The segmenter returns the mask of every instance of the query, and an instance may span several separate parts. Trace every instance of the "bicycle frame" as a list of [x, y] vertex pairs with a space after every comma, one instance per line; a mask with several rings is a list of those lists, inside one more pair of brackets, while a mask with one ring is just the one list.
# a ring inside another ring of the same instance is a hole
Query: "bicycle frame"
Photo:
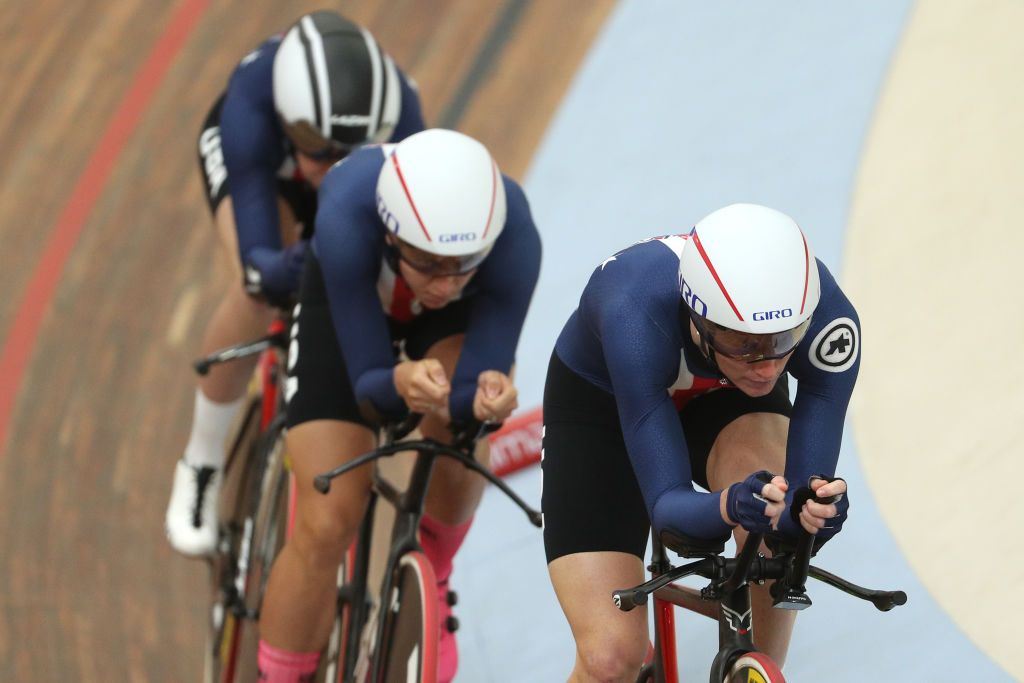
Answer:
[[[752, 618], [749, 585], [745, 582], [724, 595], [718, 603], [718, 610], [702, 610], [697, 603], [707, 600], [697, 591], [669, 584], [656, 591], [654, 599], [654, 657], [661, 665], [653, 668], [655, 683], [679, 683], [677, 651], [675, 637], [675, 619], [674, 608], [678, 606], [719, 620], [719, 650], [712, 665], [710, 681], [722, 682], [735, 656], [755, 650], [752, 634]], [[673, 569], [663, 544], [652, 534], [652, 562], [649, 568], [653, 579], [666, 574]]]
[[[286, 348], [288, 320], [287, 314], [281, 313], [270, 325], [266, 335], [257, 340], [222, 349], [194, 362], [194, 370], [201, 375], [206, 375], [212, 366], [261, 353], [257, 366], [258, 390], [258, 400], [251, 403], [241, 424], [242, 428], [229, 452], [230, 456], [225, 465], [225, 473], [233, 468], [244, 466], [245, 462], [234, 462], [239, 458], [251, 457], [251, 452], [241, 441], [247, 437], [245, 427], [254, 416], [253, 412], [259, 410], [257, 435], [266, 434], [279, 417], [283, 403], [280, 392], [280, 387], [283, 371], [282, 354]], [[241, 632], [245, 620], [257, 618], [255, 614], [250, 614], [242, 601], [232, 606], [236, 620], [233, 626], [236, 630], [226, 651], [221, 654], [223, 662], [220, 680], [234, 681], [237, 670]], [[238, 596], [247, 594], [249, 588], [247, 575], [241, 577], [242, 583], [233, 587], [236, 597], [227, 602], [242, 600]], [[288, 530], [290, 530], [293, 512], [294, 498], [293, 494], [290, 498]], [[211, 568], [216, 574], [217, 570], [212, 564]]]
[[[403, 491], [398, 489], [375, 468], [369, 503], [357, 536], [351, 580], [339, 592], [337, 608], [339, 612], [347, 606], [351, 614], [344, 643], [344, 665], [338, 675], [349, 681], [355, 669], [360, 652], [360, 639], [369, 615], [368, 578], [373, 523], [378, 502], [383, 499], [395, 509], [395, 519], [380, 592], [382, 602], [393, 593], [395, 570], [402, 556], [411, 551], [423, 552], [416, 535], [422, 514], [435, 459], [441, 456], [453, 458], [488, 479], [525, 511], [534, 525], [540, 527], [540, 513], [532, 509], [503, 482], [467, 454], [473, 452], [428, 439], [404, 442], [396, 441], [414, 428], [408, 422], [389, 431], [383, 445], [315, 479], [314, 486], [322, 493], [328, 492], [332, 478], [380, 458], [407, 451], [416, 452], [416, 457], [408, 484]], [[381, 617], [375, 625], [374, 649], [368, 681], [382, 681], [382, 654], [389, 645], [385, 641], [385, 619]]]

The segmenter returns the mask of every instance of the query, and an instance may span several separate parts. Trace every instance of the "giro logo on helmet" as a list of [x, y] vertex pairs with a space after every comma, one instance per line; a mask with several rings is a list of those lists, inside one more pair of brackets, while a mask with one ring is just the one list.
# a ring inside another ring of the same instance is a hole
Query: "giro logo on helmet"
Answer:
[[330, 122], [335, 125], [355, 127], [363, 126], [367, 126], [371, 124], [373, 119], [368, 116], [350, 114], [352, 115], [331, 115]]
[[400, 226], [397, 217], [389, 211], [379, 191], [376, 197], [378, 214], [387, 230], [398, 236]]
[[438, 240], [442, 243], [451, 243], [456, 242], [471, 241], [477, 238], [477, 232], [469, 232], [465, 233], [451, 233], [441, 234]]
[[755, 312], [752, 317], [754, 321], [761, 321], [785, 318], [792, 317], [793, 313], [792, 308], [786, 308], [786, 309], [770, 311]]
[[680, 284], [681, 294], [684, 301], [692, 310], [702, 317], [706, 317], [708, 309], [706, 303], [697, 296], [687, 282], [680, 277]]

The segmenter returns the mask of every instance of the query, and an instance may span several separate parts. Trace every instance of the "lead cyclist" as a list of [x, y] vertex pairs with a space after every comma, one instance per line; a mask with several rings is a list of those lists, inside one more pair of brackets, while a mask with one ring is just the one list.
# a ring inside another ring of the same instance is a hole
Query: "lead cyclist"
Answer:
[[[293, 464], [297, 499], [294, 531], [273, 566], [261, 611], [259, 665], [263, 681], [295, 681], [314, 672], [332, 624], [337, 568], [366, 511], [371, 464], [336, 479], [326, 497], [313, 490], [312, 478], [374, 448], [378, 417], [398, 417], [410, 410], [425, 414], [419, 426], [424, 436], [450, 443], [450, 420], [505, 420], [518, 403], [511, 377], [516, 347], [540, 268], [540, 239], [523, 192], [516, 182], [501, 174], [485, 146], [454, 130], [428, 129], [393, 145], [365, 147], [334, 167], [323, 181], [312, 249], [292, 327], [287, 386], [287, 447]], [[457, 669], [457, 646], [449, 625], [448, 587], [454, 556], [469, 530], [485, 481], [453, 460], [436, 460], [420, 529], [420, 542], [437, 578], [441, 627], [438, 681], [450, 681]], [[485, 441], [476, 456], [487, 464]]]
[[[742, 546], [748, 532], [771, 533], [794, 540], [802, 528], [816, 535], [818, 544], [838, 533], [847, 515], [848, 497], [826, 506], [809, 498], [846, 494], [845, 481], [834, 478], [846, 410], [859, 370], [860, 331], [855, 310], [791, 217], [761, 205], [735, 204], [709, 214], [687, 234], [648, 239], [609, 257], [596, 269], [558, 339], [549, 366], [544, 398], [543, 497], [545, 547], [552, 583], [575, 638], [577, 655], [571, 681], [634, 681], [648, 648], [646, 609], [620, 612], [610, 598], [613, 590], [643, 582], [643, 559], [650, 526], [671, 548], [680, 538], [723, 542], [731, 533]], [[772, 608], [767, 585], [752, 589], [755, 646], [783, 665], [796, 613]], [[787, 373], [798, 381], [795, 401], [790, 402]]]

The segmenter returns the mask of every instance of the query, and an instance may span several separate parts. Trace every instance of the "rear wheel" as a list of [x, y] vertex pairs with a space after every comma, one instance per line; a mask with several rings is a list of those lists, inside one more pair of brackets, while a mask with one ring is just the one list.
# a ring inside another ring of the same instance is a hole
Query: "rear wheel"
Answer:
[[750, 652], [739, 656], [733, 664], [723, 683], [785, 683], [785, 678], [776, 664], [765, 653], [755, 652]]
[[216, 593], [211, 610], [211, 627], [208, 639], [205, 677], [206, 683], [256, 680], [258, 637], [256, 626], [263, 594], [271, 565], [284, 542], [287, 520], [287, 492], [289, 475], [284, 463], [284, 440], [280, 421], [274, 421], [245, 456], [234, 464], [239, 479], [238, 489], [230, 505], [215, 564]]
[[402, 556], [396, 568], [391, 594], [388, 598], [382, 644], [383, 681], [415, 681], [421, 683], [435, 683], [437, 678], [439, 633], [439, 624], [437, 586], [433, 568], [425, 556], [419, 552], [411, 552]]

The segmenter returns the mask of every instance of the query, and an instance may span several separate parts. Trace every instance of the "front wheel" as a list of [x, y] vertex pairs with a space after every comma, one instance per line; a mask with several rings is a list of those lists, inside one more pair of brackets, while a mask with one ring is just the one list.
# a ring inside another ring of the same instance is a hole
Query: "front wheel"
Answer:
[[231, 683], [257, 679], [256, 660], [258, 644], [257, 620], [271, 564], [283, 544], [287, 522], [289, 473], [284, 465], [284, 441], [280, 422], [273, 424], [259, 439], [253, 452], [236, 465], [245, 471], [231, 517], [230, 532], [223, 540], [218, 559], [219, 589], [211, 611], [211, 627], [208, 637], [204, 679], [209, 683]]
[[429, 560], [420, 552], [409, 552], [401, 557], [397, 566], [386, 610], [382, 644], [383, 681], [405, 681], [423, 683], [436, 683], [438, 667], [439, 625], [437, 586], [435, 574]]
[[722, 683], [785, 683], [785, 678], [776, 664], [765, 653], [755, 652], [748, 652], [738, 657]]

